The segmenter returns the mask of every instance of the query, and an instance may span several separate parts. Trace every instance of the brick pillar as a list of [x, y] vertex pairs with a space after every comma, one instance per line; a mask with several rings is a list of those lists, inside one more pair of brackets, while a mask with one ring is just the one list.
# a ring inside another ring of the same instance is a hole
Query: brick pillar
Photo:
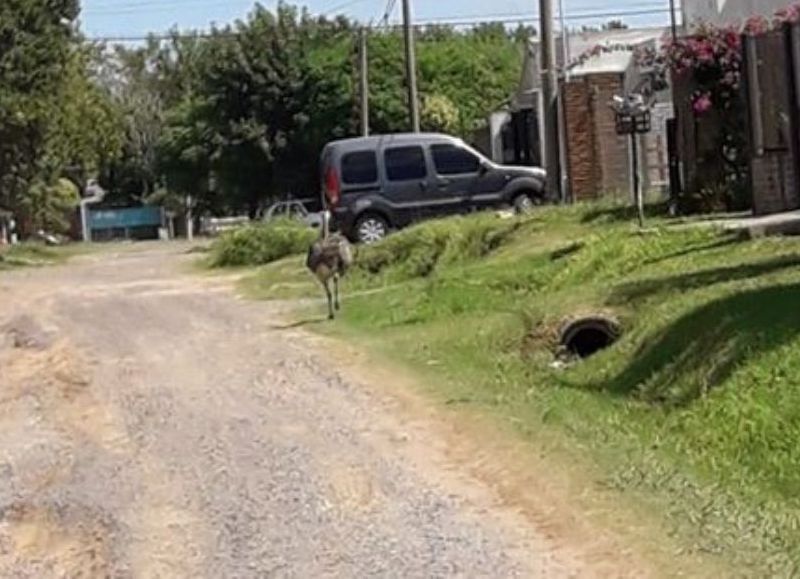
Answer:
[[565, 130], [568, 146], [567, 162], [572, 193], [574, 201], [582, 201], [596, 199], [599, 193], [595, 139], [593, 113], [593, 99], [589, 85], [584, 77], [575, 78], [564, 84], [564, 112], [566, 124]]
[[594, 131], [597, 145], [596, 152], [598, 167], [598, 185], [601, 194], [611, 194], [620, 195], [620, 200], [629, 201], [632, 197], [632, 172], [629, 137], [617, 135], [615, 113], [611, 107], [613, 96], [624, 94], [624, 77], [616, 73], [601, 73], [587, 76], [587, 82], [590, 86], [595, 99], [594, 116]]

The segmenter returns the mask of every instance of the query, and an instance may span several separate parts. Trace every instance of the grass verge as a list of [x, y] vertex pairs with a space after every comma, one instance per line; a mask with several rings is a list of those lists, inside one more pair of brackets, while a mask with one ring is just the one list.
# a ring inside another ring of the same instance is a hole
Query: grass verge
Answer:
[[[707, 228], [674, 228], [658, 217], [644, 233], [629, 225], [626, 212], [613, 207], [548, 208], [527, 219], [504, 221], [491, 216], [447, 220], [409, 229], [378, 245], [360, 250], [341, 321], [327, 330], [359, 341], [426, 376], [430, 394], [444, 404], [461, 405], [514, 423], [522, 436], [535, 440], [542, 432], [558, 436], [565, 448], [579, 451], [602, 475], [601, 485], [647, 503], [669, 526], [684, 550], [723, 562], [741, 576], [792, 576], [800, 572], [800, 389], [796, 385], [800, 361], [800, 242], [794, 238], [741, 241]], [[609, 311], [622, 321], [624, 335], [613, 347], [585, 361], [561, 369], [553, 365], [552, 329], [575, 313]], [[312, 281], [303, 282], [302, 262], [297, 257], [262, 268], [247, 282], [250, 295], [273, 298], [312, 294]]]
[[67, 246], [54, 248], [35, 243], [23, 243], [16, 245], [10, 246], [4, 249], [0, 249], [0, 271], [23, 267], [52, 265], [64, 262], [81, 250], [74, 246]]

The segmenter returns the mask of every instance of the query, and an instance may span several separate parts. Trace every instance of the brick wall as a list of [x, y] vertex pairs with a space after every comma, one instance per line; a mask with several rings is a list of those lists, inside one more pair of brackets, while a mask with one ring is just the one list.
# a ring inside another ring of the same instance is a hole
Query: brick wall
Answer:
[[568, 157], [570, 180], [574, 199], [578, 201], [596, 199], [605, 194], [618, 193], [628, 196], [631, 190], [631, 173], [629, 137], [616, 135], [615, 116], [610, 104], [614, 96], [623, 93], [623, 75], [603, 73], [583, 76], [571, 79], [563, 88], [564, 94], [566, 129], [569, 152]]

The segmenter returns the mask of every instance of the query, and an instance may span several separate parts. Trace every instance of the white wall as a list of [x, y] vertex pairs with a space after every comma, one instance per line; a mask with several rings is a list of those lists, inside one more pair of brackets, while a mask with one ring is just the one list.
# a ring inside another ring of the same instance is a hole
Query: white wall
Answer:
[[704, 21], [719, 25], [730, 24], [743, 24], [750, 16], [759, 15], [770, 17], [778, 10], [785, 7], [793, 2], [793, 0], [683, 0], [683, 15], [685, 23], [690, 24], [699, 21]]

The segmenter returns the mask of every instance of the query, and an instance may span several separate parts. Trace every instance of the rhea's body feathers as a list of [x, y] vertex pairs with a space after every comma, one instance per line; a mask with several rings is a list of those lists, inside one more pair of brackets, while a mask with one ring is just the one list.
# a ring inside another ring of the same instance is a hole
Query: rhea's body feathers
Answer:
[[[334, 318], [334, 310], [339, 310], [339, 278], [344, 275], [352, 265], [354, 260], [352, 248], [348, 240], [339, 234], [327, 234], [327, 228], [324, 228], [322, 237], [313, 244], [309, 249], [306, 260], [306, 266], [317, 278], [321, 283], [328, 299], [329, 317]], [[333, 295], [329, 284], [332, 280], [334, 285]]]
[[334, 275], [344, 275], [353, 263], [353, 256], [352, 249], [348, 241], [337, 233], [326, 238], [318, 240], [309, 249], [306, 262], [306, 266], [322, 280], [328, 279]]

